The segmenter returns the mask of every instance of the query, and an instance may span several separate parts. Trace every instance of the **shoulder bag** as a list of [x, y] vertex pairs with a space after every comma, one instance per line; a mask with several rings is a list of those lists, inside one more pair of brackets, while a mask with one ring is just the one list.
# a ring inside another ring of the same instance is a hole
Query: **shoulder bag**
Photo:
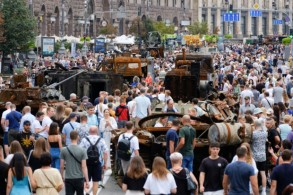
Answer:
[[42, 171], [43, 175], [45, 175], [46, 178], [55, 190], [57, 191], [57, 190], [54, 184], [53, 183], [48, 177], [42, 169], [39, 169]]
[[187, 187], [188, 191], [192, 191], [197, 190], [197, 185], [196, 184], [192, 179], [190, 175], [190, 173], [188, 169], [186, 168], [184, 168], [186, 172]]
[[77, 161], [75, 162], [79, 162], [77, 163], [81, 164], [81, 160], [80, 162], [73, 154], [68, 147], [69, 146], [66, 147], [71, 156]]

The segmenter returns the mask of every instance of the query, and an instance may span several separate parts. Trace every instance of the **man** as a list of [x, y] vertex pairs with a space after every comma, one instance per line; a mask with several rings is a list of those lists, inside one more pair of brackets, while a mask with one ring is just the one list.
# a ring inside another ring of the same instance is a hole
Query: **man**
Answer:
[[19, 132], [20, 125], [20, 121], [22, 117], [22, 114], [20, 112], [16, 111], [16, 106], [15, 104], [11, 104], [11, 112], [7, 114], [5, 122], [5, 126], [8, 127], [8, 138], [9, 146], [11, 142], [16, 139], [16, 136]]
[[23, 125], [24, 121], [29, 121], [31, 125], [35, 119], [35, 116], [31, 114], [31, 107], [29, 106], [25, 106], [23, 109], [23, 115], [20, 122], [20, 130], [23, 130], [24, 124]]
[[51, 118], [55, 113], [55, 109], [52, 107], [48, 107], [46, 113], [46, 114], [43, 119], [42, 122], [42, 131], [38, 133], [38, 136], [40, 136], [46, 139], [48, 138], [48, 134], [49, 128], [52, 122], [53, 122]]
[[[130, 144], [131, 158], [135, 156], [135, 155], [139, 155], [139, 142], [137, 137], [133, 135], [134, 126], [133, 123], [134, 122], [128, 121], [125, 126], [126, 128], [126, 132], [120, 135], [118, 139], [118, 145], [120, 140], [121, 141], [122, 139], [126, 139], [130, 140]], [[125, 174], [126, 174], [128, 167], [130, 163], [130, 159], [129, 161], [122, 160], [121, 158], [121, 163], [124, 175]]]
[[159, 91], [161, 92], [158, 94], [158, 98], [161, 102], [165, 102], [165, 88], [163, 87], [161, 87]]
[[269, 94], [268, 92], [264, 92], [264, 98], [261, 100], [260, 105], [262, 107], [266, 108], [268, 111], [268, 109], [273, 107], [274, 103], [274, 99], [270, 97], [269, 98]]
[[201, 164], [199, 168], [200, 176], [199, 180], [200, 184], [200, 192], [204, 194], [205, 195], [223, 195], [224, 191], [223, 189], [222, 180], [224, 173], [225, 168], [228, 164], [227, 160], [219, 156], [220, 148], [220, 144], [217, 142], [213, 142], [215, 143], [210, 143], [209, 149], [210, 153], [210, 156], [202, 160]]
[[140, 90], [140, 96], [136, 97], [135, 100], [136, 118], [136, 126], [138, 126], [138, 124], [139, 120], [149, 115], [151, 115], [151, 103], [149, 99], [145, 95], [145, 90], [146, 89], [142, 88]]
[[190, 122], [190, 116], [188, 115], [184, 115], [182, 118], [182, 124], [184, 125], [179, 131], [179, 142], [175, 150], [176, 152], [180, 152], [183, 156], [183, 161], [182, 166], [189, 169], [189, 171], [193, 172], [193, 163], [194, 155], [193, 151], [196, 143], [196, 133], [195, 129], [191, 126]]
[[291, 163], [292, 163], [292, 151], [287, 149], [282, 152], [282, 156], [283, 162], [282, 164], [274, 168], [272, 173], [271, 176], [271, 182], [270, 195], [276, 195], [274, 194], [281, 195], [282, 195], [282, 192], [286, 186], [293, 183], [293, 167]]
[[290, 99], [292, 98], [291, 90], [293, 87], [293, 76], [289, 74], [290, 76], [290, 80], [287, 82], [286, 87], [287, 94]]
[[91, 126], [89, 130], [89, 135], [85, 137], [82, 139], [80, 144], [78, 145], [87, 150], [90, 146], [96, 144], [97, 150], [98, 150], [100, 155], [99, 159], [100, 160], [96, 162], [92, 162], [89, 156], [86, 162], [88, 171], [88, 177], [90, 182], [91, 178], [93, 182], [93, 194], [97, 194], [99, 184], [102, 180], [102, 167], [105, 171], [107, 162], [108, 154], [109, 149], [108, 149], [104, 139], [99, 137], [98, 134], [98, 127], [96, 126]]
[[[178, 109], [174, 106], [174, 102], [173, 99], [169, 99], [169, 101], [168, 99], [166, 103], [168, 104], [163, 108], [163, 112], [166, 113], [179, 113]], [[168, 119], [168, 121], [174, 121], [172, 120], [176, 117], [173, 116], [169, 116]]]
[[267, 137], [269, 144], [273, 149], [275, 153], [277, 153], [280, 147], [281, 143], [281, 138], [279, 133], [276, 129], [275, 124], [275, 119], [271, 117], [272, 118], [267, 118], [265, 124], [267, 128], [268, 133], [268, 137]]
[[250, 100], [251, 98], [248, 96], [247, 95], [244, 99], [244, 104], [241, 105], [239, 111], [239, 115], [241, 115], [245, 114], [245, 112], [249, 110], [253, 113], [255, 108], [255, 105], [252, 104]]
[[252, 101], [255, 106], [258, 106], [258, 99], [260, 95], [260, 93], [256, 88], [255, 86], [250, 87], [252, 88], [252, 92], [254, 96], [253, 99], [253, 101]]
[[[252, 100], [253, 100], [254, 95], [253, 94], [251, 90], [252, 89], [250, 89], [248, 84], [247, 84], [243, 87], [245, 87], [244, 89], [240, 94], [240, 102], [243, 106], [245, 104], [245, 100], [243, 100], [247, 97], [251, 98], [249, 99]], [[250, 101], [249, 101], [250, 104], [252, 102]]]
[[174, 118], [176, 119], [173, 119], [171, 128], [167, 131], [166, 136], [166, 156], [167, 168], [169, 169], [171, 168], [171, 164], [170, 155], [175, 152], [175, 148], [177, 147], [178, 138], [177, 131], [179, 130], [180, 126], [180, 120], [178, 118]]
[[63, 179], [64, 181], [64, 165], [66, 161], [65, 183], [65, 190], [66, 194], [70, 195], [75, 193], [76, 191], [76, 195], [82, 195], [84, 194], [84, 181], [85, 183], [85, 188], [89, 188], [88, 172], [86, 164], [87, 154], [85, 150], [79, 146], [77, 144], [78, 139], [79, 139], [77, 131], [71, 131], [70, 134], [71, 143], [69, 146], [61, 148], [60, 159], [60, 172]]
[[198, 99], [197, 98], [193, 98], [192, 101], [192, 106], [193, 104], [195, 111], [196, 109], [196, 117], [199, 117], [204, 115], [206, 113], [201, 109], [203, 108], [199, 107], [198, 103]]
[[[243, 147], [239, 147], [236, 152], [238, 159], [239, 160], [235, 162], [228, 165], [225, 170], [223, 180], [224, 195], [228, 195], [244, 194], [248, 195], [250, 194], [249, 189], [249, 182], [251, 182], [252, 189], [254, 195], [259, 195], [258, 187], [257, 182], [257, 177], [252, 166], [246, 163], [247, 151], [247, 149]], [[230, 181], [230, 188], [228, 193], [228, 185]]]
[[77, 100], [77, 95], [75, 93], [71, 93], [70, 96], [69, 101], [73, 102]]
[[69, 116], [69, 120], [70, 120], [69, 122], [65, 124], [62, 130], [63, 138], [64, 141], [65, 139], [65, 143], [67, 146], [70, 145], [70, 140], [71, 142], [70, 135], [71, 131], [75, 130], [80, 127], [80, 123], [76, 122], [77, 118], [76, 114], [75, 113], [71, 113]]
[[[76, 129], [79, 135], [80, 140], [81, 140], [89, 135], [89, 131], [90, 127], [87, 123], [88, 120], [86, 115], [81, 115], [80, 118], [80, 126]], [[77, 143], [80, 144], [80, 142]]]
[[[99, 124], [99, 123], [97, 115], [95, 113], [95, 107], [92, 105], [91, 105], [87, 107], [87, 124], [90, 126], [97, 126], [98, 128]], [[100, 131], [101, 138], [102, 137], [104, 136], [102, 135]]]
[[27, 158], [28, 158], [31, 150], [33, 150], [34, 146], [34, 143], [35, 139], [32, 133], [31, 132], [31, 122], [27, 120], [23, 122], [23, 130], [18, 134], [16, 138], [19, 142]]
[[5, 124], [5, 122], [7, 114], [11, 112], [11, 102], [6, 102], [5, 105], [6, 110], [2, 113], [1, 120], [1, 125], [2, 129], [4, 132], [3, 142], [4, 146], [5, 153], [6, 157], [9, 153], [9, 149], [8, 136], [8, 128]]
[[254, 159], [256, 162], [257, 169], [259, 170], [262, 180], [262, 194], [266, 194], [266, 184], [267, 180], [265, 172], [266, 168], [266, 149], [267, 131], [264, 129], [263, 124], [263, 120], [261, 119], [256, 119], [254, 122], [254, 126], [255, 130], [253, 131], [251, 148], [252, 148], [253, 155]]
[[280, 78], [279, 78], [276, 83], [276, 85], [273, 89], [273, 93], [274, 103], [276, 104], [280, 102], [284, 103], [282, 102], [284, 102], [283, 97], [284, 90], [281, 86], [281, 82], [282, 82]]

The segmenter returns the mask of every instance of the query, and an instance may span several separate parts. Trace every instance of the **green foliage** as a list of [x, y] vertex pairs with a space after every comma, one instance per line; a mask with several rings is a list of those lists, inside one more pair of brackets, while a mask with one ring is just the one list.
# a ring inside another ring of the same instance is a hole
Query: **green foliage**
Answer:
[[194, 22], [193, 24], [188, 27], [189, 33], [194, 35], [199, 34], [208, 34], [208, 30], [209, 31], [207, 22], [201, 22], [203, 23], [198, 22]]
[[[85, 39], [88, 43], [91, 39], [90, 37], [86, 37]], [[80, 40], [82, 42], [84, 42], [84, 37], [81, 37]]]
[[140, 31], [140, 35], [141, 33], [142, 40], [146, 40], [146, 37], [148, 32], [155, 31], [154, 24], [152, 20], [148, 18], [144, 21], [142, 21], [139, 17], [134, 20], [133, 20], [131, 25], [129, 29], [129, 32], [137, 37], [139, 36], [138, 27], [139, 25]]
[[224, 37], [226, 39], [232, 39], [233, 37], [233, 35], [231, 34], [225, 34]]
[[173, 34], [174, 32], [174, 26], [172, 23], [170, 26], [166, 26], [166, 24], [165, 23], [161, 21], [154, 22], [154, 26], [153, 24], [155, 31], [158, 31], [161, 35], [166, 34]]
[[117, 28], [112, 25], [108, 24], [107, 26], [101, 28], [99, 32], [99, 34], [107, 35], [116, 34], [117, 32]]
[[215, 43], [219, 40], [219, 36], [217, 35], [205, 35], [205, 38], [206, 42], [211, 43]]
[[[57, 41], [55, 42], [54, 51], [58, 51], [60, 49], [61, 45], [61, 41]], [[69, 50], [71, 50], [71, 43], [70, 42], [66, 42], [65, 40], [64, 45], [64, 47]], [[76, 43], [76, 49], [81, 49], [83, 47], [83, 43]]]
[[286, 45], [290, 45], [291, 43], [291, 38], [289, 37], [285, 38], [282, 39], [282, 44]]
[[35, 30], [37, 25], [37, 21], [31, 14], [26, 3], [26, 1], [22, 0], [2, 0], [2, 6], [0, 7], [0, 11], [3, 15], [4, 22], [3, 25], [3, 29], [5, 29], [3, 34], [5, 41], [0, 45], [0, 49], [7, 53], [11, 53], [17, 51], [26, 51], [33, 45], [30, 43], [34, 42], [35, 36]]

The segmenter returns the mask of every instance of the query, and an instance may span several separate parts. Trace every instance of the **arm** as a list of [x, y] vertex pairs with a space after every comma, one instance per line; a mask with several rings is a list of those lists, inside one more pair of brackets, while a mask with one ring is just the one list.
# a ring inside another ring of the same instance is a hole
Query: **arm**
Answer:
[[85, 180], [86, 185], [87, 187], [85, 188], [88, 188], [89, 185], [88, 172], [86, 164], [86, 160], [82, 160], [81, 163], [82, 170]]
[[137, 157], [139, 154], [139, 150], [134, 150], [134, 153]]
[[6, 195], [10, 195], [11, 189], [13, 184], [12, 179], [12, 173], [11, 169], [9, 169], [8, 174], [7, 184], [6, 191]]
[[203, 186], [205, 178], [205, 172], [200, 172], [199, 183], [200, 181], [200, 191], [201, 193], [204, 192], [204, 186]]
[[174, 153], [175, 151], [173, 150], [175, 150], [174, 146], [174, 142], [175, 141], [171, 140], [169, 142], [169, 148], [170, 154]]
[[148, 115], [152, 115], [151, 106], [148, 106]]
[[279, 136], [275, 136], [274, 138], [275, 140], [277, 146], [280, 142], [280, 137]]
[[56, 190], [58, 191], [56, 192], [60, 192], [63, 188], [64, 184], [63, 183], [59, 185]]
[[104, 162], [103, 168], [106, 169], [107, 161], [108, 157], [108, 153], [106, 150], [103, 154], [103, 158]]
[[[146, 189], [144, 191], [146, 195], [149, 195], [150, 194], [150, 190]], [[8, 193], [8, 195], [9, 195], [9, 194]]]
[[5, 130], [5, 118], [1, 118], [1, 125], [3, 130]]
[[223, 181], [222, 185], [223, 183], [224, 195], [226, 195], [228, 194], [228, 187], [229, 179], [228, 175], [224, 174]]
[[37, 187], [37, 185], [33, 177], [32, 169], [29, 167], [24, 167], [28, 169], [28, 176], [30, 180], [31, 187], [34, 189], [38, 188]]
[[184, 146], [185, 142], [185, 138], [183, 137], [181, 137], [179, 142], [175, 150], [175, 152], [177, 152]]
[[63, 180], [64, 180], [64, 159], [60, 159], [60, 173]]
[[270, 191], [270, 195], [276, 195], [277, 194], [276, 191], [277, 181], [276, 180], [272, 180], [271, 185]]
[[[198, 182], [196, 178], [192, 172], [190, 172], [190, 175], [192, 179], [196, 184], [198, 186], [199, 186], [198, 183]], [[197, 195], [198, 193], [198, 189], [194, 191], [194, 195]]]
[[123, 182], [122, 187], [123, 192], [126, 192], [127, 190], [127, 184], [124, 184]]
[[58, 137], [58, 144], [61, 151], [62, 148], [62, 139], [60, 135]]
[[192, 144], [193, 150], [195, 147], [196, 143], [196, 139], [195, 137]]
[[[5, 122], [5, 127], [9, 127], [9, 120], [6, 119]], [[4, 129], [5, 129], [5, 128], [4, 127]]]
[[171, 194], [176, 194], [177, 192], [177, 188], [173, 188], [172, 190], [171, 188]]
[[257, 174], [256, 174], [252, 176], [250, 176], [250, 180], [253, 192], [254, 195], [259, 195], [258, 184], [257, 178]]

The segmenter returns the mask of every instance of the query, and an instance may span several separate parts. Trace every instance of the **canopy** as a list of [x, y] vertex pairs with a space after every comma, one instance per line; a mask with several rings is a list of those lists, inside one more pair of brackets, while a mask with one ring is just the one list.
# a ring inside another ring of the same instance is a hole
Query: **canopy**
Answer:
[[133, 45], [135, 42], [135, 38], [134, 36], [130, 36], [122, 35], [117, 37], [112, 41], [116, 44], [120, 44]]

